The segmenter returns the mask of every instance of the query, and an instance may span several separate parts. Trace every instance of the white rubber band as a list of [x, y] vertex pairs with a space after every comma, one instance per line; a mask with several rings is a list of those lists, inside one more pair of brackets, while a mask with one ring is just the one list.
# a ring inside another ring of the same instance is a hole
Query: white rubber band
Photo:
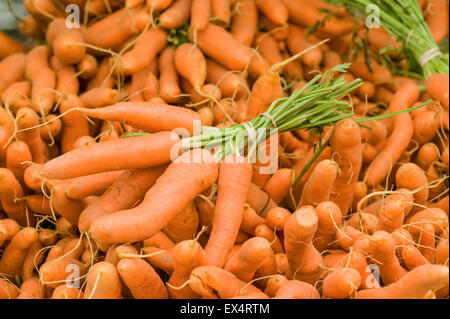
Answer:
[[249, 140], [252, 142], [255, 142], [257, 138], [257, 134], [255, 129], [251, 123], [249, 122], [244, 122], [246, 123], [242, 123], [242, 124], [246, 130], [249, 136]]
[[423, 54], [419, 59], [419, 63], [421, 66], [422, 67], [427, 63], [436, 57], [442, 54], [442, 53], [438, 47], [435, 47], [431, 49]]
[[269, 118], [271, 121], [275, 129], [277, 126], [277, 125], [274, 119], [269, 113], [265, 112], [261, 114], [261, 116], [265, 116]]
[[405, 40], [405, 47], [407, 48], [414, 32], [414, 30], [411, 30], [408, 34]]

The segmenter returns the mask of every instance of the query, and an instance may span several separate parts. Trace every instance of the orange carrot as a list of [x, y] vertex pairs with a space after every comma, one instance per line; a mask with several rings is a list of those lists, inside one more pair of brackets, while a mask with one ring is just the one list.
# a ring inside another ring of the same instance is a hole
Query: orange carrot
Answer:
[[258, 12], [257, 7], [254, 1], [243, 0], [239, 0], [236, 4], [234, 10], [236, 10], [233, 16], [231, 27], [231, 33], [235, 39], [241, 43], [246, 45], [251, 46], [256, 33], [258, 29]]
[[369, 247], [369, 252], [372, 259], [374, 263], [379, 267], [381, 279], [382, 279], [383, 283], [388, 284], [394, 283], [407, 274], [407, 272], [400, 264], [395, 253], [395, 243], [393, 237], [388, 233], [384, 231], [378, 231], [371, 237]]
[[439, 265], [423, 265], [412, 270], [399, 280], [396, 282], [382, 288], [360, 290], [357, 294], [357, 299], [423, 299], [428, 294], [430, 290], [435, 291], [447, 285], [449, 281], [449, 272], [448, 267]]
[[191, 4], [192, 0], [174, 0], [173, 2], [167, 10], [163, 12], [159, 18], [161, 26], [166, 29], [170, 29], [177, 28], [186, 23], [189, 17], [190, 10], [191, 8]]
[[426, 12], [425, 19], [433, 37], [438, 44], [444, 37], [448, 35], [449, 31], [449, 23], [448, 2], [444, 0], [427, 0], [427, 8]]
[[25, 70], [26, 58], [23, 53], [17, 53], [15, 54], [9, 55], [0, 61], [0, 73], [3, 75], [0, 79], [0, 95], [7, 87], [13, 83], [21, 80], [24, 74]]
[[152, 168], [124, 172], [105, 192], [96, 202], [86, 207], [81, 214], [79, 220], [78, 225], [80, 232], [84, 232], [88, 230], [94, 220], [99, 217], [106, 214], [113, 213], [120, 210], [131, 208], [145, 193], [155, 182], [157, 178], [161, 175], [165, 167], [156, 167]]
[[[306, 30], [296, 26], [290, 25], [287, 39], [287, 43], [290, 53], [294, 55], [299, 53], [307, 49], [313, 45], [313, 44], [309, 42], [309, 39], [306, 39]], [[306, 66], [317, 67], [322, 61], [323, 57], [321, 49], [317, 47], [310, 50], [301, 56], [300, 59]]]
[[203, 85], [206, 79], [206, 61], [200, 49], [193, 45], [188, 43], [184, 43], [176, 49], [174, 58], [175, 64], [176, 69], [179, 74], [188, 80], [193, 87], [195, 91], [200, 92]]
[[320, 296], [317, 290], [310, 284], [301, 281], [295, 280], [290, 280], [281, 285], [281, 286], [277, 291], [273, 299], [320, 299]]
[[20, 226], [15, 220], [7, 218], [0, 220], [0, 247], [12, 240], [12, 239], [20, 230]]
[[331, 148], [331, 152], [334, 156], [335, 160], [339, 167], [339, 173], [336, 178], [330, 194], [330, 200], [338, 204], [343, 215], [346, 216], [352, 203], [353, 190], [358, 179], [362, 163], [361, 148], [361, 139], [360, 130], [357, 124], [348, 118], [347, 120], [338, 121], [334, 128], [330, 143]]
[[31, 107], [30, 92], [31, 94], [31, 83], [28, 81], [21, 81], [19, 82], [15, 82], [6, 87], [6, 88], [1, 95], [1, 100], [4, 104], [9, 106], [15, 114], [20, 107]]
[[158, 60], [158, 66], [160, 74], [159, 81], [159, 91], [161, 96], [166, 102], [170, 103], [174, 103], [179, 101], [181, 92], [179, 85], [178, 76], [177, 72], [175, 68], [175, 49], [172, 47], [166, 47], [162, 52]]
[[194, 238], [197, 231], [199, 222], [199, 218], [198, 213], [196, 207], [192, 200], [182, 209], [178, 213], [164, 228], [164, 233], [172, 240], [176, 243], [193, 238]]
[[374, 59], [370, 59], [369, 64], [370, 70], [366, 62], [366, 58], [362, 52], [360, 52], [356, 59], [352, 61], [349, 71], [356, 76], [361, 78], [366, 81], [368, 81], [376, 85], [391, 82], [391, 75], [390, 71], [386, 67], [382, 65], [377, 63]]
[[[213, 184], [217, 177], [217, 164], [212, 157], [211, 153], [205, 150], [193, 150], [182, 155], [174, 161], [157, 181], [155, 185], [147, 192], [145, 197], [141, 204], [131, 209], [100, 217], [93, 222], [90, 229], [93, 238], [99, 246], [104, 247], [113, 243], [139, 241], [153, 235], [167, 225], [170, 220], [198, 194]], [[159, 204], [162, 198], [167, 198], [168, 195], [171, 198], [170, 205], [164, 204], [163, 207]], [[142, 217], [153, 221], [148, 223], [142, 223]], [[122, 231], [122, 232], [115, 230], [129, 229], [130, 226], [133, 232]], [[189, 173], [187, 177], [179, 178], [180, 174], [185, 176], [186, 168]], [[199, 163], [192, 162], [192, 158]], [[159, 216], [156, 223], [155, 216]]]
[[230, 0], [210, 0], [211, 6], [211, 20], [221, 25], [226, 26], [230, 23], [231, 15]]
[[[252, 77], [256, 78], [268, 70], [268, 63], [257, 55], [253, 53], [251, 48], [239, 42], [229, 33], [225, 29], [210, 23], [205, 29], [197, 33], [197, 43], [201, 50], [208, 56], [232, 70], [244, 70], [248, 64], [249, 73]], [[194, 35], [190, 32], [188, 37], [192, 40]]]
[[60, 285], [54, 289], [52, 295], [51, 299], [82, 299], [83, 297], [83, 293], [77, 288], [73, 286], [69, 285]]
[[[393, 166], [398, 160], [403, 152], [407, 147], [413, 135], [413, 127], [411, 118], [408, 113], [402, 113], [404, 114], [397, 115], [394, 120], [394, 130], [388, 139], [382, 151], [376, 159], [371, 164], [366, 173], [366, 182], [368, 186], [375, 186], [384, 180]], [[389, 110], [393, 112], [399, 111], [412, 105], [419, 97], [419, 92], [416, 85], [405, 85], [395, 94], [391, 102]]]
[[25, 227], [14, 236], [11, 241], [6, 248], [0, 260], [0, 272], [8, 276], [14, 277], [15, 276], [21, 276], [22, 272], [23, 264], [26, 258], [28, 249], [38, 240], [38, 236], [36, 230], [31, 227]]
[[230, 155], [225, 157], [220, 166], [218, 184], [218, 197], [215, 210], [212, 231], [208, 243], [205, 248], [205, 253], [211, 264], [221, 267], [225, 264], [228, 253], [232, 248], [238, 232], [242, 220], [246, 195], [251, 183], [252, 167], [250, 163], [248, 163], [247, 159], [239, 156]]
[[16, 299], [20, 292], [19, 288], [9, 281], [5, 279], [1, 278], [0, 281], [0, 299]]
[[80, 73], [80, 78], [85, 79], [90, 79], [97, 73], [99, 66], [98, 62], [94, 56], [90, 54], [86, 54], [84, 57], [77, 65], [78, 72]]
[[427, 79], [427, 91], [430, 96], [436, 100], [440, 101], [441, 104], [448, 112], [449, 108], [449, 84], [448, 86], [449, 79], [448, 75], [442, 74], [434, 74]]
[[166, 32], [159, 28], [151, 28], [142, 35], [131, 50], [123, 54], [119, 61], [118, 68], [127, 75], [133, 74], [135, 72], [143, 69], [147, 67], [161, 50], [166, 46], [167, 37]]
[[24, 196], [23, 188], [17, 180], [12, 172], [5, 168], [0, 168], [0, 201], [3, 209], [9, 218], [13, 219], [23, 226], [27, 224], [28, 217], [26, 213], [26, 204], [22, 201], [16, 200]]
[[[305, 27], [315, 25], [319, 21], [325, 20], [326, 16], [326, 12], [320, 12], [318, 8], [314, 7], [311, 3], [305, 0], [283, 0], [283, 1], [289, 12], [289, 20], [294, 23], [305, 26]], [[349, 33], [353, 30], [354, 26], [351, 21], [342, 20], [332, 16], [324, 22], [323, 26], [319, 26], [317, 29], [326, 33], [333, 36], [341, 36]]]
[[[93, 145], [89, 145], [79, 149], [75, 149], [69, 152], [49, 161], [42, 167], [42, 174], [48, 178], [54, 178], [63, 179], [93, 174], [107, 171], [150, 167], [162, 164], [170, 160], [170, 150], [174, 146], [177, 139], [172, 136], [169, 132], [162, 132], [146, 136], [143, 136], [107, 141]], [[94, 161], [93, 154], [97, 154]], [[158, 150], [156, 155], [155, 150]]]
[[211, 5], [210, 0], [192, 0], [190, 15], [190, 28], [195, 32], [199, 30], [203, 30], [208, 25], [210, 17], [210, 9]]
[[284, 4], [282, 0], [271, 0], [269, 1], [257, 0], [256, 3], [258, 7], [270, 20], [276, 24], [281, 25], [285, 24], [287, 21], [289, 13], [287, 8]]
[[337, 165], [335, 161], [329, 160], [324, 160], [319, 162], [313, 170], [303, 189], [300, 201], [298, 207], [301, 207], [307, 205], [311, 205], [315, 206], [321, 202], [326, 201], [329, 199], [332, 188], [337, 176]]
[[361, 277], [357, 270], [350, 268], [339, 268], [334, 270], [331, 274], [326, 277], [323, 283], [323, 297], [326, 298], [340, 299], [349, 298], [353, 298], [356, 292], [361, 284]]
[[138, 258], [123, 258], [117, 265], [117, 271], [135, 299], [167, 299], [167, 291], [161, 279], [150, 265], [143, 260]]
[[426, 171], [430, 166], [433, 162], [437, 161], [439, 157], [439, 150], [435, 143], [430, 142], [430, 143], [423, 144], [420, 148], [417, 154], [416, 160], [416, 164], [421, 168]]
[[411, 270], [418, 267], [425, 265], [430, 264], [430, 263], [422, 254], [419, 249], [412, 245], [403, 248], [401, 252], [402, 260], [408, 270]]
[[0, 44], [1, 42], [0, 51], [0, 59], [2, 59], [10, 55], [18, 53], [22, 53], [26, 52], [26, 47], [24, 46], [16, 40], [8, 36], [2, 32], [0, 30]]
[[342, 214], [337, 204], [331, 201], [326, 201], [318, 204], [315, 209], [318, 217], [318, 227], [316, 232], [314, 236], [314, 245], [318, 251], [322, 251], [328, 248], [335, 241], [335, 237], [342, 223]]
[[268, 297], [259, 289], [240, 280], [230, 272], [215, 266], [201, 266], [194, 269], [190, 275], [189, 284], [194, 291], [204, 297], [212, 299], [218, 299], [231, 298], [237, 296], [243, 296], [251, 294], [253, 297], [264, 298]]
[[116, 269], [112, 264], [105, 262], [98, 262], [89, 269], [86, 281], [87, 282], [84, 294], [84, 299], [120, 299], [122, 286], [120, 278], [118, 273]]

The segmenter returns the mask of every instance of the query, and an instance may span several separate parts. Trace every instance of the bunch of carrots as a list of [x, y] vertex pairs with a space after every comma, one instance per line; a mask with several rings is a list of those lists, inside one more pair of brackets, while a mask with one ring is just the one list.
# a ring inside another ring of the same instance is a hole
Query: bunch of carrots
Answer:
[[[449, 298], [449, 72], [437, 73], [424, 79], [410, 72], [409, 59], [398, 49], [403, 45], [382, 28], [364, 29], [364, 21], [353, 17], [345, 8], [315, 0], [23, 0], [30, 15], [19, 22], [22, 33], [35, 40], [36, 46], [28, 48], [0, 32], [0, 299], [115, 299], [124, 298], [147, 299], [243, 298], [260, 299], [400, 299]], [[184, 138], [201, 134], [206, 128], [225, 128], [240, 125], [251, 132], [249, 121], [261, 115], [276, 128], [271, 110], [292, 94], [312, 89], [310, 83], [318, 74], [359, 84], [335, 103], [348, 103], [353, 113], [331, 125], [320, 126], [290, 130], [268, 137], [263, 143], [276, 143], [276, 152], [268, 157], [277, 163], [276, 170], [264, 170], [269, 164], [258, 157], [254, 162], [240, 152], [226, 152], [219, 161], [212, 150], [199, 147], [183, 150], [179, 147]], [[448, 36], [448, 0], [423, 0], [418, 3], [436, 43]], [[64, 8], [73, 3], [80, 9], [79, 27], [73, 27], [73, 18]], [[349, 62], [349, 73], [336, 67]], [[201, 123], [202, 131], [197, 131], [195, 123]], [[372, 115], [372, 121], [359, 122]]]

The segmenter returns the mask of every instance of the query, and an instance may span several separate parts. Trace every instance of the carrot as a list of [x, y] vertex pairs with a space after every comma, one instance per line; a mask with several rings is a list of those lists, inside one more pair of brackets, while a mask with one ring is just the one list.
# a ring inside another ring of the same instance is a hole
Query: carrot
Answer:
[[421, 227], [419, 237], [417, 241], [419, 248], [420, 251], [425, 258], [431, 263], [435, 263], [436, 246], [436, 242], [434, 226], [431, 224], [426, 224]]
[[17, 54], [12, 54], [5, 57], [0, 61], [0, 73], [3, 75], [0, 79], [0, 95], [7, 87], [13, 83], [21, 80], [24, 74], [25, 70], [26, 58], [23, 53], [15, 53]]
[[48, 0], [24, 0], [23, 3], [28, 12], [33, 16], [42, 19], [48, 19], [52, 17], [61, 17], [65, 15], [52, 1]]
[[82, 61], [85, 56], [86, 52], [86, 47], [79, 44], [83, 44], [83, 37], [80, 30], [76, 29], [70, 29], [66, 27], [58, 33], [54, 40], [51, 44], [53, 48], [53, 51], [56, 57], [66, 64], [76, 64]]
[[169, 7], [173, 0], [146, 0], [147, 5], [154, 11], [157, 12], [161, 11]]
[[127, 75], [132, 74], [149, 66], [152, 61], [156, 56], [166, 45], [167, 40], [166, 32], [159, 28], [151, 28], [142, 35], [131, 50], [123, 54], [119, 61], [118, 68]]
[[313, 170], [303, 189], [300, 201], [298, 207], [301, 207], [307, 205], [312, 205], [314, 206], [329, 199], [332, 188], [337, 176], [337, 170], [338, 170], [336, 162], [329, 160], [324, 160], [319, 162]]
[[[210, 23], [205, 29], [197, 33], [197, 43], [199, 47], [206, 55], [232, 70], [244, 70], [248, 64], [248, 70], [250, 75], [254, 78], [256, 78], [268, 70], [268, 63], [258, 56], [253, 53], [251, 48], [239, 42], [229, 33], [225, 29]], [[190, 31], [189, 36], [190, 40], [193, 40], [193, 33]]]
[[361, 290], [357, 293], [357, 299], [423, 299], [428, 294], [430, 290], [435, 291], [449, 284], [448, 283], [449, 272], [448, 267], [439, 265], [424, 265], [414, 269], [409, 272], [402, 278], [396, 282], [387, 286], [380, 288]]
[[207, 82], [209, 83], [216, 84], [221, 91], [224, 97], [231, 97], [235, 96], [236, 99], [247, 98], [248, 94], [248, 86], [246, 81], [244, 77], [240, 75], [227, 70], [227, 69], [210, 59], [206, 59], [207, 65]]
[[85, 204], [81, 200], [77, 200], [69, 198], [66, 193], [64, 185], [60, 185], [56, 184], [58, 185], [53, 186], [51, 192], [52, 200], [52, 204], [56, 212], [62, 216], [73, 225], [77, 225], [79, 216], [85, 207]]
[[187, 285], [180, 289], [178, 288], [183, 286], [188, 281], [192, 271], [197, 267], [207, 265], [207, 260], [203, 250], [199, 243], [194, 240], [187, 240], [179, 243], [173, 248], [172, 253], [174, 261], [174, 270], [168, 282], [167, 289], [171, 298], [180, 299], [198, 298], [200, 296], [195, 292], [193, 291], [189, 285]]
[[311, 206], [303, 206], [292, 214], [286, 222], [284, 229], [284, 246], [286, 250], [286, 254], [289, 264], [291, 275], [287, 278], [292, 277], [297, 278], [297, 276], [302, 278], [302, 281], [310, 281], [316, 274], [322, 261], [322, 258], [320, 254], [314, 247], [312, 243], [313, 238], [318, 226], [318, 217], [315, 209]]
[[273, 298], [276, 299], [320, 299], [320, 296], [317, 290], [310, 284], [301, 281], [295, 280], [289, 280], [280, 286]]
[[166, 11], [163, 12], [160, 17], [160, 23], [162, 27], [166, 29], [170, 29], [177, 28], [186, 23], [189, 17], [190, 10], [191, 8], [191, 4], [192, 0], [175, 0]]
[[89, 108], [100, 108], [114, 104], [117, 100], [118, 94], [117, 90], [113, 89], [105, 88], [94, 88], [87, 91], [80, 95], [80, 98], [84, 105]]
[[426, 171], [431, 164], [432, 163], [438, 160], [439, 156], [439, 150], [435, 143], [429, 142], [431, 143], [426, 143], [421, 146], [417, 154], [416, 160], [416, 164], [421, 168]]
[[189, 43], [185, 43], [180, 46], [176, 49], [174, 58], [175, 64], [176, 69], [179, 74], [188, 80], [195, 90], [195, 91], [200, 92], [203, 85], [206, 79], [206, 62], [205, 58], [199, 48]]
[[[132, 209], [121, 211], [111, 215], [107, 215], [100, 217], [93, 222], [90, 229], [93, 238], [99, 246], [103, 247], [113, 243], [138, 241], [153, 235], [167, 225], [171, 219], [199, 193], [213, 184], [217, 177], [217, 165], [208, 151], [202, 150], [195, 150], [190, 152], [185, 153], [172, 163], [151, 189], [147, 193], [141, 204]], [[170, 205], [162, 207], [158, 204], [163, 198], [168, 196], [171, 198]], [[142, 224], [142, 218], [147, 218], [152, 221], [158, 215], [158, 222], [151, 222]], [[135, 230], [131, 233], [115, 231], [115, 229], [128, 229], [128, 226]], [[181, 179], [176, 176], [185, 175], [188, 168], [189, 175]], [[192, 163], [192, 156], [197, 163]], [[124, 215], [128, 218], [123, 219]]]
[[52, 294], [51, 299], [82, 299], [83, 297], [83, 293], [77, 288], [73, 286], [69, 285], [60, 285], [54, 289]]
[[270, 256], [273, 252], [268, 241], [266, 239], [259, 237], [255, 237], [246, 241], [239, 249], [226, 263], [224, 269], [229, 271], [242, 281], [247, 282], [251, 281], [253, 278], [257, 269], [261, 267], [265, 259]]
[[210, 11], [211, 5], [210, 0], [192, 0], [192, 3], [190, 13], [190, 31], [192, 28], [193, 32], [197, 32], [198, 30], [202, 30], [207, 27], [210, 19]]
[[283, 1], [289, 12], [289, 20], [292, 22], [306, 27], [314, 25], [319, 21], [326, 20], [322, 26], [318, 26], [317, 30], [323, 32], [332, 36], [341, 36], [350, 33], [354, 26], [352, 22], [337, 18], [332, 16], [331, 18], [325, 20], [326, 12], [320, 12], [318, 8], [314, 7], [312, 4], [305, 0], [283, 0]]
[[28, 206], [31, 211], [42, 215], [52, 215], [51, 209], [50, 206], [50, 200], [46, 197], [42, 195], [36, 194], [34, 195], [29, 195], [26, 197], [27, 203]]
[[397, 187], [404, 188], [414, 191], [414, 203], [421, 205], [425, 204], [428, 198], [429, 192], [427, 186], [428, 181], [424, 171], [420, 167], [413, 163], [408, 163], [401, 165], [396, 174], [396, 183]]
[[83, 29], [83, 37], [87, 43], [104, 49], [112, 48], [129, 38], [131, 36], [137, 34], [143, 30], [149, 21], [149, 17], [147, 13], [137, 8], [135, 8], [130, 10], [124, 9], [119, 10], [107, 16], [101, 20], [93, 24], [87, 28]]
[[403, 200], [397, 199], [387, 198], [382, 206], [381, 211], [380, 209], [379, 216], [377, 226], [376, 225], [377, 230], [382, 230], [391, 233], [396, 229], [400, 228], [403, 224], [405, 215], [405, 204]]
[[268, 181], [264, 187], [264, 189], [275, 203], [280, 203], [285, 196], [287, 196], [291, 187], [293, 174], [291, 169], [287, 168], [283, 168], [276, 171]]
[[256, 33], [258, 29], [258, 12], [257, 7], [254, 1], [242, 0], [236, 1], [235, 10], [231, 24], [231, 33], [235, 39], [241, 43], [246, 45], [251, 46]]
[[253, 297], [266, 298], [268, 297], [259, 289], [240, 280], [230, 272], [215, 266], [201, 266], [194, 269], [190, 275], [189, 284], [192, 289], [203, 297], [214, 299], [218, 299], [231, 298], [237, 296], [243, 296], [251, 294]]
[[318, 225], [316, 233], [315, 233], [313, 242], [315, 247], [318, 251], [322, 251], [328, 248], [335, 241], [335, 237], [342, 223], [342, 214], [340, 210], [338, 205], [331, 201], [326, 201], [318, 204], [315, 209], [318, 217]]
[[121, 278], [132, 294], [135, 299], [167, 299], [167, 291], [162, 281], [151, 266], [141, 259], [137, 258], [123, 258], [117, 265], [117, 270]]
[[6, 150], [6, 166], [14, 175], [21, 185], [25, 186], [24, 179], [24, 170], [30, 165], [23, 162], [32, 162], [32, 155], [28, 146], [25, 142], [20, 141], [16, 141], [11, 143]]
[[98, 72], [99, 66], [97, 59], [92, 55], [90, 54], [85, 54], [85, 55], [81, 61], [77, 64], [77, 69], [80, 74], [80, 78], [87, 80], [93, 78], [96, 73]]
[[17, 299], [44, 299], [44, 290], [39, 281], [38, 277], [31, 277], [33, 278], [26, 279], [22, 284], [20, 289], [20, 293], [17, 297]]
[[52, 90], [55, 90], [56, 80], [56, 74], [48, 65], [48, 60], [50, 53], [50, 49], [45, 46], [37, 46], [28, 53], [26, 59], [26, 68], [25, 72], [26, 78], [32, 82], [31, 99], [33, 108], [39, 112], [49, 112], [53, 105], [54, 99], [54, 94]]
[[437, 201], [439, 202], [431, 203], [427, 204], [428, 207], [433, 208], [439, 208], [443, 210], [447, 215], [448, 217], [449, 213], [449, 195], [448, 195]]
[[155, 182], [157, 178], [163, 171], [166, 167], [156, 167], [154, 168], [144, 169], [124, 172], [105, 192], [98, 201], [86, 207], [81, 214], [79, 218], [78, 225], [80, 232], [84, 232], [88, 230], [94, 220], [99, 217], [106, 214], [113, 213], [117, 211], [130, 208], [136, 203]]
[[19, 182], [17, 180], [12, 172], [5, 168], [0, 168], [0, 201], [4, 210], [8, 217], [13, 219], [22, 225], [26, 225], [28, 220], [28, 216], [26, 214], [26, 206], [24, 202], [16, 199], [23, 197], [24, 194], [23, 189]]
[[448, 75], [442, 74], [434, 74], [427, 79], [427, 91], [433, 99], [438, 100], [444, 108], [448, 111], [449, 109], [449, 84], [448, 86], [449, 79]]
[[218, 24], [225, 26], [229, 25], [231, 19], [231, 15], [230, 0], [210, 0], [211, 6], [211, 20]]
[[[290, 25], [287, 39], [287, 43], [290, 53], [293, 55], [297, 54], [307, 49], [312, 46], [312, 43], [306, 38], [307, 36], [306, 30], [296, 26]], [[307, 66], [315, 67], [319, 65], [322, 61], [323, 57], [321, 49], [318, 46], [304, 53], [299, 59]]]
[[27, 254], [27, 250], [38, 240], [38, 236], [36, 230], [31, 227], [25, 227], [14, 236], [11, 241], [6, 248], [0, 260], [0, 272], [8, 276], [21, 276], [22, 272], [23, 262], [25, 261]]
[[16, 40], [8, 36], [2, 32], [0, 32], [0, 59], [2, 59], [10, 55], [12, 55], [18, 53], [23, 53], [27, 51], [26, 47], [24, 46]]
[[178, 213], [164, 228], [164, 233], [172, 240], [176, 243], [178, 243], [184, 240], [187, 240], [194, 237], [197, 231], [199, 222], [198, 212], [192, 200], [182, 209]]
[[448, 222], [449, 218], [445, 211], [439, 208], [426, 208], [416, 213], [411, 216], [406, 220], [406, 224], [408, 225], [407, 230], [413, 235], [418, 234], [425, 224], [429, 224], [433, 225], [435, 233], [439, 235], [443, 232], [446, 226], [448, 226]]
[[[394, 120], [394, 130], [387, 140], [385, 145], [382, 151], [376, 159], [372, 163], [366, 172], [366, 182], [368, 186], [375, 186], [384, 180], [393, 166], [398, 160], [403, 152], [407, 147], [413, 135], [413, 128], [412, 121], [408, 113], [402, 113], [404, 114], [397, 115]], [[412, 105], [419, 98], [419, 92], [416, 85], [405, 85], [394, 95], [389, 108], [391, 112], [399, 111]]]
[[101, 61], [99, 65], [98, 70], [94, 76], [90, 79], [87, 86], [87, 90], [94, 89], [92, 88], [98, 87], [109, 88], [113, 88], [115, 84], [114, 77], [110, 75], [111, 69], [111, 65], [112, 65], [111, 61], [109, 57], [104, 57]]
[[[274, 36], [269, 33], [257, 33], [255, 40], [255, 44], [258, 49], [258, 51], [261, 55], [271, 66], [280, 63], [284, 60], [279, 48], [278, 43]], [[280, 69], [283, 70], [283, 68]]]
[[411, 270], [418, 267], [425, 265], [430, 264], [430, 263], [422, 254], [419, 249], [412, 245], [409, 246], [405, 247], [404, 247], [401, 252], [402, 260], [408, 270]]
[[158, 60], [158, 66], [160, 74], [159, 81], [159, 91], [161, 96], [166, 102], [170, 103], [174, 103], [180, 100], [179, 95], [182, 93], [179, 86], [178, 75], [174, 65], [175, 50], [173, 47], [166, 47], [162, 52]]
[[84, 294], [84, 299], [120, 299], [121, 297], [122, 284], [118, 273], [116, 269], [112, 264], [105, 262], [98, 262], [89, 269], [86, 281], [87, 282]]
[[19, 30], [24, 34], [29, 37], [33, 39], [39, 40], [43, 40], [45, 37], [43, 27], [38, 19], [30, 15], [31, 16], [24, 17], [19, 23]]
[[369, 42], [372, 47], [378, 52], [385, 47], [391, 48], [395, 50], [390, 50], [386, 53], [393, 58], [398, 57], [398, 52], [395, 51], [396, 48], [400, 48], [401, 44], [392, 37], [385, 29], [381, 28], [367, 28], [367, 33], [363, 32], [362, 36], [367, 36]]
[[449, 17], [448, 10], [448, 3], [443, 0], [430, 0], [426, 2], [428, 7], [426, 16], [424, 17], [436, 43], [439, 43], [444, 37], [448, 35], [449, 31], [449, 25], [448, 21]]
[[283, 230], [285, 224], [287, 220], [291, 214], [287, 209], [280, 207], [275, 207], [268, 211], [266, 218], [267, 225], [271, 227], [272, 229], [277, 230]]
[[187, 130], [191, 136], [194, 131], [195, 120], [200, 120], [200, 118], [194, 111], [169, 105], [150, 102], [122, 102], [110, 106], [97, 109], [81, 109], [81, 111], [88, 116], [105, 120], [121, 122], [143, 130], [147, 132], [154, 133], [162, 131], [169, 131], [182, 128]]
[[326, 277], [323, 283], [323, 297], [326, 298], [341, 299], [350, 298], [354, 298], [356, 292], [361, 284], [361, 277], [358, 271], [352, 268], [338, 268]]
[[0, 247], [12, 240], [12, 239], [20, 230], [20, 226], [15, 220], [7, 218], [0, 220]]
[[31, 94], [31, 83], [28, 81], [21, 81], [19, 82], [15, 82], [6, 87], [1, 96], [1, 100], [4, 104], [9, 106], [15, 114], [20, 107], [31, 107], [30, 92]]
[[331, 153], [335, 155], [335, 159], [340, 171], [336, 178], [330, 193], [330, 200], [338, 204], [343, 215], [346, 216], [352, 203], [352, 192], [357, 182], [362, 163], [361, 148], [361, 139], [360, 130], [356, 123], [349, 119], [338, 122], [334, 128], [330, 143], [331, 149]]
[[[141, 136], [124, 139], [112, 140], [92, 145], [89, 145], [79, 149], [75, 149], [69, 152], [49, 161], [42, 167], [42, 174], [48, 178], [53, 178], [64, 179], [93, 174], [108, 171], [127, 169], [152, 167], [169, 161], [170, 157], [170, 151], [176, 140], [169, 132], [162, 132], [146, 136]], [[156, 155], [154, 150], [158, 150], [159, 157], [154, 155]]]
[[24, 281], [32, 278], [36, 276], [37, 274], [35, 271], [38, 266], [43, 262], [45, 255], [43, 254], [41, 249], [44, 247], [40, 242], [41, 241], [36, 240], [29, 248], [22, 267], [22, 272], [21, 277]]
[[366, 60], [362, 51], [356, 58], [352, 63], [349, 69], [350, 72], [356, 76], [361, 78], [366, 81], [368, 81], [376, 85], [391, 82], [391, 75], [390, 71], [386, 67], [382, 65], [377, 63], [373, 58], [369, 62], [370, 70], [367, 65]]
[[250, 98], [248, 102], [246, 118], [248, 120], [252, 119], [261, 113], [267, 110], [274, 100], [285, 96], [284, 92], [281, 85], [281, 81], [278, 72], [268, 71], [259, 77], [254, 84], [251, 91]]
[[287, 22], [289, 13], [287, 8], [282, 0], [273, 0], [267, 1], [257, 0], [256, 2], [258, 9], [270, 19], [274, 23], [278, 25], [283, 25]]
[[416, 141], [421, 145], [432, 140], [436, 134], [441, 124], [439, 113], [432, 111], [426, 111], [423, 112], [420, 116], [418, 116], [413, 119], [414, 133], [413, 139]]
[[286, 283], [288, 282], [288, 280], [285, 276], [277, 274], [272, 277], [268, 279], [267, 285], [265, 290], [264, 293], [270, 297], [274, 297], [279, 289]]
[[365, 213], [364, 212], [360, 213], [355, 213], [348, 219], [347, 224], [359, 230], [363, 233], [368, 234], [373, 234], [377, 229], [378, 223], [379, 225], [378, 217], [369, 213]]
[[174, 264], [172, 255], [171, 251], [166, 250], [155, 247], [145, 247], [144, 250], [145, 254], [152, 255], [152, 256], [147, 257], [148, 262], [154, 267], [160, 269], [170, 276], [174, 271]]
[[0, 281], [0, 299], [16, 299], [19, 294], [20, 290], [13, 284], [9, 281], [5, 279], [1, 278]]
[[336, 240], [340, 247], [345, 250], [348, 251], [351, 249], [355, 242], [362, 238], [364, 236], [363, 235], [360, 231], [353, 227], [349, 225], [345, 225], [340, 228], [340, 230], [336, 232]]
[[130, 258], [125, 256], [130, 255], [137, 255], [138, 253], [137, 249], [132, 245], [128, 244], [124, 244], [124, 245], [115, 246], [111, 246], [106, 252], [105, 261], [117, 267], [119, 261], [125, 258]]
[[251, 183], [248, 191], [246, 201], [260, 216], [265, 217], [268, 211], [274, 207], [277, 207], [277, 205], [270, 197], [267, 193], [255, 184]]
[[395, 243], [393, 237], [388, 233], [384, 231], [378, 231], [371, 237], [369, 247], [369, 252], [372, 259], [375, 264], [379, 267], [380, 271], [380, 275], [383, 283], [388, 284], [394, 283], [407, 274], [407, 272], [400, 264], [395, 254]]
[[221, 267], [225, 264], [227, 255], [234, 243], [242, 220], [244, 210], [245, 198], [251, 182], [252, 168], [250, 163], [246, 159], [239, 156], [230, 155], [225, 157], [220, 166], [218, 184], [218, 197], [215, 210], [212, 231], [208, 243], [205, 248], [205, 253], [211, 264]]
[[57, 239], [57, 232], [53, 230], [45, 229], [43, 229], [39, 231], [39, 233], [38, 238], [40, 243], [46, 247], [51, 246], [52, 246], [56, 243]]

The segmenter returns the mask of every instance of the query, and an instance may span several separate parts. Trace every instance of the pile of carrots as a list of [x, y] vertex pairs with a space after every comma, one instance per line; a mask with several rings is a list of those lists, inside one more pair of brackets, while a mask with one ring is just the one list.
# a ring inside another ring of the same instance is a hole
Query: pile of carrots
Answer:
[[[36, 47], [28, 48], [0, 32], [0, 299], [103, 299], [126, 298], [147, 299], [170, 298], [336, 299], [449, 298], [449, 80], [447, 74], [435, 74], [426, 81], [396, 74], [380, 59], [379, 51], [385, 47], [401, 47], [384, 29], [366, 29], [344, 9], [316, 0], [23, 0], [30, 15], [19, 22], [22, 33], [36, 40]], [[279, 133], [276, 158], [278, 169], [270, 174], [260, 172], [266, 163], [253, 163], [240, 154], [228, 154], [222, 162], [216, 161], [211, 151], [198, 148], [181, 153], [178, 147], [181, 138], [174, 130], [195, 134], [195, 123], [223, 128], [250, 120], [267, 110], [273, 101], [303, 87], [314, 76], [345, 62], [352, 63], [348, 73], [336, 74], [350, 81], [360, 77], [365, 83], [345, 98], [356, 114], [319, 134], [310, 129]], [[422, 0], [420, 5], [437, 43], [448, 36], [448, 0]], [[353, 119], [405, 110], [431, 100], [426, 106], [416, 110], [358, 125]], [[80, 9], [80, 28], [68, 28], [65, 5], [76, 4]], [[406, 58], [393, 49], [384, 54], [400, 68], [407, 68]], [[329, 145], [311, 162], [321, 139], [330, 138]], [[309, 48], [298, 60], [283, 61]], [[308, 170], [294, 187], [293, 182], [307, 166]]]

